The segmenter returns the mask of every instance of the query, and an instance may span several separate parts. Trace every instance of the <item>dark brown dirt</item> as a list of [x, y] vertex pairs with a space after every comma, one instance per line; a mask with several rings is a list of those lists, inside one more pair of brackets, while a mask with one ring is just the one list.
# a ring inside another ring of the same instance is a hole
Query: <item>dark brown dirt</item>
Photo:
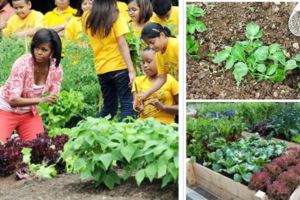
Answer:
[[23, 181], [15, 181], [13, 176], [5, 178], [0, 178], [0, 200], [14, 200], [18, 199], [27, 200], [80, 200], [84, 199], [95, 200], [163, 200], [173, 200], [177, 199], [177, 189], [175, 185], [171, 185], [163, 189], [160, 188], [160, 182], [152, 182], [154, 183], [145, 182], [139, 187], [136, 186], [135, 180], [130, 180], [116, 187], [112, 190], [109, 190], [104, 187], [95, 188], [91, 182], [81, 182], [78, 175], [68, 175], [64, 174], [48, 180], [36, 180], [38, 179]]
[[274, 83], [267, 81], [257, 82], [250, 77], [247, 77], [238, 88], [231, 71], [225, 71], [223, 66], [214, 64], [208, 54], [211, 52], [215, 54], [223, 49], [224, 45], [232, 46], [238, 41], [245, 40], [245, 28], [247, 24], [252, 21], [256, 22], [263, 30], [264, 34], [262, 40], [265, 44], [280, 43], [288, 53], [287, 56], [292, 57], [300, 52], [299, 48], [300, 44], [300, 37], [293, 36], [288, 29], [288, 19], [296, 3], [283, 3], [279, 4], [271, 3], [225, 3], [197, 3], [197, 5], [206, 11], [206, 15], [201, 18], [206, 24], [208, 29], [203, 34], [204, 41], [199, 52], [201, 59], [200, 63], [189, 58], [187, 64], [187, 99], [298, 99], [300, 96], [300, 91], [297, 85], [300, 80], [300, 70], [296, 70], [287, 76], [283, 83]]

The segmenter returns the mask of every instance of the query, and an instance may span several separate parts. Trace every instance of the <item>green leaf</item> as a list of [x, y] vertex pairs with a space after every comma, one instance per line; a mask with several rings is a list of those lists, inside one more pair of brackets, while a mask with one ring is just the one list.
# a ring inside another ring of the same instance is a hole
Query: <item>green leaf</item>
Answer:
[[285, 73], [283, 69], [277, 69], [275, 73], [271, 78], [272, 81], [275, 82], [280, 82], [284, 80], [285, 78]]
[[226, 59], [226, 63], [225, 68], [226, 70], [231, 69], [236, 61], [236, 59], [231, 56]]
[[158, 165], [158, 173], [157, 178], [160, 178], [164, 176], [165, 174], [166, 176], [167, 169], [167, 165]]
[[256, 23], [252, 22], [250, 23], [248, 23], [246, 27], [246, 37], [251, 40], [260, 38], [262, 35], [262, 31], [261, 31], [259, 26]]
[[217, 172], [220, 172], [222, 169], [222, 165], [217, 163], [215, 163], [212, 165], [212, 169]]
[[157, 164], [151, 163], [153, 164], [148, 165], [145, 169], [145, 173], [148, 178], [149, 178], [150, 182], [153, 182], [151, 181], [155, 178], [157, 171]]
[[98, 157], [94, 160], [100, 160], [104, 166], [106, 171], [107, 170], [108, 170], [109, 167], [113, 159], [113, 157], [111, 153], [108, 153], [104, 154], [97, 156]]
[[231, 52], [231, 56], [234, 58], [239, 61], [244, 61], [245, 59], [245, 55], [243, 47], [238, 43], [236, 43], [232, 49]]
[[269, 51], [269, 47], [267, 46], [261, 46], [263, 47], [259, 47], [254, 53], [254, 56], [258, 62], [262, 62], [266, 60], [268, 57]]
[[298, 54], [292, 59], [295, 60], [298, 62], [300, 62], [300, 54]]
[[75, 172], [79, 172], [86, 167], [86, 161], [84, 159], [80, 158], [79, 158], [76, 160], [75, 161], [73, 165], [74, 168], [73, 168]]
[[273, 64], [269, 66], [267, 70], [267, 75], [269, 75], [269, 76], [274, 74], [276, 71], [278, 67], [276, 64]]
[[280, 44], [276, 43], [273, 43], [275, 44], [271, 44], [269, 47], [269, 50], [270, 54], [274, 54], [276, 52], [281, 51], [281, 47]]
[[205, 29], [207, 29], [205, 24], [203, 24], [205, 23], [201, 21], [197, 21], [197, 23], [195, 25], [196, 30], [201, 33], [205, 31], [207, 30]]
[[261, 73], [265, 73], [266, 72], [266, 68], [265, 64], [258, 64], [257, 67], [257, 71], [259, 71]]
[[162, 181], [162, 185], [161, 188], [164, 188], [168, 183], [172, 181], [172, 176], [169, 174], [168, 174], [165, 176], [164, 177]]
[[27, 164], [30, 164], [31, 162], [31, 158], [30, 160], [31, 154], [32, 149], [30, 148], [23, 148], [21, 152], [22, 152], [23, 156], [23, 162]]
[[173, 163], [169, 163], [168, 168], [167, 167], [168, 172], [172, 175], [173, 179], [175, 179], [176, 180], [178, 176], [178, 167], [177, 169]]
[[140, 170], [136, 173], [135, 178], [138, 186], [140, 186], [140, 185], [144, 179], [145, 177], [145, 170], [141, 169], [143, 170]]
[[215, 57], [213, 61], [214, 63], [219, 64], [225, 60], [226, 60], [227, 57], [229, 57], [231, 50], [232, 49], [224, 49], [224, 50], [218, 53]]
[[286, 63], [284, 70], [285, 72], [289, 70], [292, 70], [298, 67], [298, 66], [295, 60], [291, 59], [292, 60], [288, 60]]
[[274, 61], [276, 61], [282, 64], [282, 65], [286, 65], [285, 64], [286, 61], [284, 52], [282, 50], [277, 52], [276, 52], [272, 54], [271, 54], [269, 58]]
[[246, 76], [248, 72], [248, 68], [246, 64], [242, 62], [239, 62], [235, 64], [235, 68], [233, 72], [235, 79], [235, 81], [236, 79], [238, 86], [245, 75]]
[[127, 162], [130, 162], [132, 157], [136, 150], [136, 148], [132, 145], [127, 145], [127, 146], [121, 149], [121, 151], [122, 155], [126, 158]]
[[234, 181], [238, 182], [242, 182], [242, 179], [240, 175], [238, 174], [234, 174], [234, 178], [233, 176]]
[[115, 184], [119, 184], [120, 183], [120, 179], [118, 175], [113, 171], [111, 171], [105, 175], [104, 178], [104, 183], [109, 189], [113, 189]]
[[246, 174], [242, 174], [242, 179], [246, 181], [247, 183], [250, 182], [251, 176], [252, 178], [252, 173], [244, 173]]

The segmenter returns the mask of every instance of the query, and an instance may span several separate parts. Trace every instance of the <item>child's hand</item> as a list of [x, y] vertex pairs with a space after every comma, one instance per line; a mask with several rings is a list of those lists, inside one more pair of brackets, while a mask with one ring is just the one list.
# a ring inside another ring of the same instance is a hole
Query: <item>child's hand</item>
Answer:
[[163, 104], [158, 100], [156, 99], [152, 99], [152, 101], [151, 99], [149, 103], [154, 106], [160, 111], [163, 111], [165, 108]]
[[139, 100], [143, 102], [144, 101], [148, 98], [147, 97], [146, 93], [143, 93], [139, 95]]
[[134, 102], [133, 106], [135, 111], [140, 112], [142, 112], [144, 110], [144, 106], [142, 102], [138, 99], [137, 98]]
[[133, 71], [129, 71], [129, 81], [130, 79], [128, 86], [131, 88], [136, 76], [136, 74], [134, 70]]

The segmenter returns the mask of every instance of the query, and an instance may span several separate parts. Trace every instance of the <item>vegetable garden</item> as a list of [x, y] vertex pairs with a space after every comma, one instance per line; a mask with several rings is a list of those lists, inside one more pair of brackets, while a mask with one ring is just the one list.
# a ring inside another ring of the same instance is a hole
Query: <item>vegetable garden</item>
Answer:
[[[65, 48], [62, 63], [64, 67], [64, 77], [60, 97], [55, 105], [43, 104], [38, 105], [47, 132], [31, 142], [23, 142], [17, 137], [13, 137], [5, 144], [0, 144], [0, 196], [8, 199], [90, 199], [177, 199], [178, 161], [178, 138], [177, 125], [164, 125], [152, 119], [148, 119], [144, 121], [137, 121], [128, 118], [128, 123], [122, 122], [117, 122], [118, 118], [111, 121], [104, 118], [95, 118], [102, 100], [98, 98], [100, 88], [94, 71], [93, 54], [90, 48], [79, 46], [74, 43], [68, 43]], [[0, 86], [4, 83], [10, 73], [11, 67], [15, 60], [26, 51], [24, 39], [15, 39], [3, 38], [0, 42], [0, 60], [2, 68], [0, 75]], [[134, 50], [136, 41], [132, 38], [130, 44], [132, 56], [138, 54], [138, 49]]]
[[187, 99], [194, 99], [294, 99], [299, 98], [299, 67], [300, 63], [299, 50], [299, 39], [288, 30], [288, 19], [296, 3], [254, 3], [193, 3], [187, 4], [187, 54], [188, 58], [187, 69]]
[[300, 103], [273, 103], [258, 102], [254, 103], [193, 103], [187, 105], [192, 106], [196, 112], [192, 115], [187, 116], [187, 156], [189, 157], [187, 177], [190, 184], [198, 186], [222, 199], [274, 199], [278, 200], [291, 199], [299, 199], [299, 195], [300, 175], [299, 171], [300, 145], [299, 139], [300, 133], [299, 119], [300, 113]]

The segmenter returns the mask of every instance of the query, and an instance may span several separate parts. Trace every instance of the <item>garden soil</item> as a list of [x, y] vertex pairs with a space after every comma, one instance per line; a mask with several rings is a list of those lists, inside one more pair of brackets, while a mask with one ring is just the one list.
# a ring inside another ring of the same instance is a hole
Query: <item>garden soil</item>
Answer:
[[223, 65], [217, 65], [212, 62], [213, 58], [209, 56], [210, 52], [215, 54], [223, 49], [225, 45], [232, 46], [238, 41], [245, 40], [245, 28], [247, 24], [252, 21], [256, 22], [263, 30], [264, 34], [262, 40], [265, 44], [280, 43], [287, 52], [287, 57], [293, 57], [300, 52], [300, 37], [294, 36], [288, 29], [288, 20], [296, 3], [290, 3], [200, 3], [196, 3], [199, 7], [203, 8], [206, 12], [205, 16], [200, 19], [207, 25], [207, 30], [202, 34], [197, 36], [204, 40], [199, 53], [201, 57], [201, 61], [195, 61], [187, 57], [187, 99], [296, 99], [300, 98], [300, 90], [297, 88], [300, 81], [300, 70], [296, 70], [287, 76], [283, 83], [274, 83], [267, 81], [257, 82], [249, 76], [237, 87], [235, 80], [231, 71], [225, 71]]
[[140, 187], [136, 186], [135, 180], [132, 179], [116, 187], [112, 191], [102, 187], [95, 188], [91, 182], [81, 182], [78, 175], [63, 174], [48, 180], [36, 180], [38, 179], [16, 181], [14, 175], [6, 178], [0, 178], [0, 200], [14, 200], [18, 199], [27, 200], [78, 200], [86, 199], [91, 200], [173, 200], [177, 199], [177, 189], [175, 185], [171, 185], [163, 189], [160, 188], [160, 182], [155, 182], [151, 183], [144, 181]]

